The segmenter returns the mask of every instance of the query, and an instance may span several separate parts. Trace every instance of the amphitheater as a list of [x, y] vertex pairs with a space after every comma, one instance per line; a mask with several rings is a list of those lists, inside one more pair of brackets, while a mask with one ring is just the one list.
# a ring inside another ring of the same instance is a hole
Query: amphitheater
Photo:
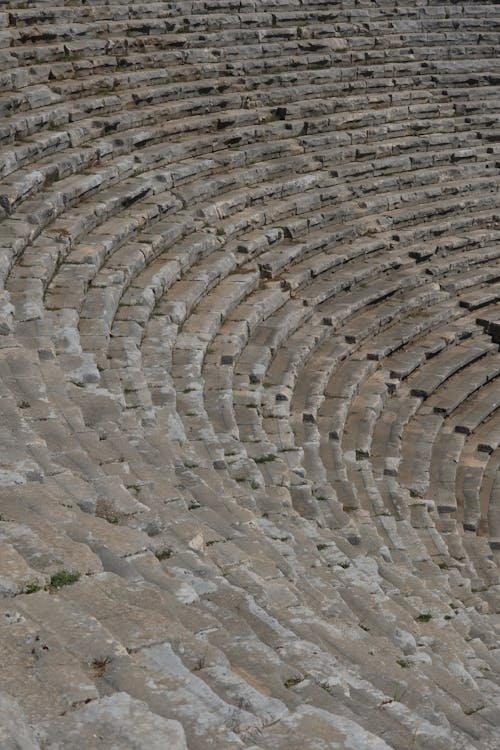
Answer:
[[499, 198], [500, 4], [420, 0], [169, 0], [154, 2], [103, 0], [0, 1], [0, 749], [5, 750], [496, 750], [500, 748], [500, 208]]

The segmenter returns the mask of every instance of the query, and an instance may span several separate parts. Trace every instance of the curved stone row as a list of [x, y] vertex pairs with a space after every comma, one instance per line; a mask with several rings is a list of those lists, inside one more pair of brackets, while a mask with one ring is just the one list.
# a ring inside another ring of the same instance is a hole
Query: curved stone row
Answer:
[[498, 190], [498, 14], [495, 4], [375, 2], [205, 2], [107, 3], [4, 3], [0, 12], [0, 449], [0, 576], [4, 678], [0, 695], [0, 736], [6, 748], [145, 747], [287, 750], [306, 747], [443, 750], [492, 750], [498, 746], [500, 483], [499, 359], [500, 237]]

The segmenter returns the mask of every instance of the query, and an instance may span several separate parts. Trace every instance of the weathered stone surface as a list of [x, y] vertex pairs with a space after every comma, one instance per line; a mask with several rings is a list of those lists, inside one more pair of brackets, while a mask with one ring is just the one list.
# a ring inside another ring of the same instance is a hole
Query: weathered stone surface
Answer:
[[167, 747], [173, 750], [186, 750], [187, 746], [183, 729], [179, 722], [166, 719], [149, 711], [145, 703], [131, 698], [127, 693], [119, 692], [111, 696], [94, 701], [66, 716], [53, 721], [39, 724], [36, 728], [36, 735], [43, 748], [71, 748], [76, 746], [89, 750], [100, 747], [105, 748], [117, 743], [124, 748], [148, 747], [152, 750], [163, 750]]
[[7, 694], [2, 692], [0, 695], [0, 737], [1, 747], [7, 750], [40, 750], [40, 746], [36, 740], [35, 735], [18, 703], [12, 697]]
[[7, 749], [105, 748], [399, 750], [498, 750], [500, 485], [498, 309], [500, 268], [496, 125], [498, 106], [497, 6], [493, 3], [331, 3], [322, 0], [114, 3], [7, 2], [0, 16], [0, 637], [3, 689], [0, 699], [0, 745]]

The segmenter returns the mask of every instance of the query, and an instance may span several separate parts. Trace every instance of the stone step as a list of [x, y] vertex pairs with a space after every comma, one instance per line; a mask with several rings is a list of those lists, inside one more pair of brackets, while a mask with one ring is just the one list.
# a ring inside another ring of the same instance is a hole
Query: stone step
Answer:
[[72, 747], [76, 740], [82, 749], [89, 750], [95, 746], [96, 731], [103, 742], [115, 742], [118, 736], [124, 747], [131, 748], [138, 743], [147, 742], [152, 749], [167, 746], [173, 750], [183, 750], [187, 748], [184, 730], [179, 722], [164, 718], [150, 711], [145, 702], [132, 698], [127, 692], [118, 692], [110, 696], [106, 696], [90, 702], [69, 715], [52, 720], [40, 722], [36, 726], [35, 733], [38, 739], [46, 747]]
[[446, 385], [438, 389], [428, 400], [428, 405], [433, 407], [434, 411], [449, 416], [463, 403], [467, 401], [474, 393], [496, 378], [500, 373], [500, 359], [496, 352], [477, 363], [472, 364], [463, 371], [454, 376]]
[[475, 344], [468, 343], [446, 349], [443, 353], [432, 359], [415, 374], [409, 382], [412, 395], [426, 399], [431, 395], [453, 375], [494, 350], [494, 345], [486, 341], [478, 340]]

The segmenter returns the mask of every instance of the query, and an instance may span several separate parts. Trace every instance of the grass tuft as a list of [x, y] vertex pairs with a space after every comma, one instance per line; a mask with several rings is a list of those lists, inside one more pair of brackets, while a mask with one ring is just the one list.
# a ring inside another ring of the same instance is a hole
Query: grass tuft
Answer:
[[432, 614], [430, 613], [421, 613], [414, 619], [419, 622], [427, 622], [431, 620], [432, 618]]
[[56, 590], [64, 586], [73, 584], [79, 580], [81, 575], [79, 572], [73, 572], [66, 570], [62, 570], [57, 573], [51, 576], [49, 587], [49, 590]]
[[42, 587], [39, 584], [36, 580], [31, 582], [26, 585], [23, 591], [24, 594], [30, 594], [35, 593], [41, 590]]

